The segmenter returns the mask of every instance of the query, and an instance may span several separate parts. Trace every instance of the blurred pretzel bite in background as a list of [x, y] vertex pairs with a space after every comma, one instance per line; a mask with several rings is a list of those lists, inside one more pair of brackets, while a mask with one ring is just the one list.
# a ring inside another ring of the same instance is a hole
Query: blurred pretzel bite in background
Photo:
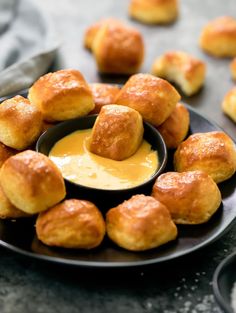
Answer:
[[177, 148], [180, 143], [184, 140], [187, 135], [189, 129], [190, 123], [189, 111], [188, 110], [182, 103], [177, 103], [175, 108], [170, 115], [161, 125], [157, 127], [158, 130], [162, 136], [166, 144], [167, 148], [172, 149]]
[[142, 141], [144, 132], [142, 116], [140, 115], [138, 111], [128, 107], [119, 105], [104, 105], [99, 114], [93, 127], [89, 146], [89, 150], [94, 153], [103, 157], [109, 158], [115, 160], [123, 160], [129, 157], [135, 153], [139, 147]]
[[177, 18], [179, 9], [178, 8], [178, 0], [132, 0], [130, 1], [129, 10], [129, 15], [133, 18], [141, 22], [148, 24], [165, 24], [173, 22], [176, 18]]
[[236, 150], [235, 145], [231, 138], [225, 133], [221, 131], [211, 131], [213, 132], [200, 133], [196, 133], [191, 135], [184, 141], [180, 144], [175, 152], [174, 157], [174, 167], [177, 172], [181, 172], [197, 170], [201, 170], [205, 172], [211, 176], [216, 183], [219, 183], [228, 179], [235, 173], [236, 169]]
[[152, 197], [140, 194], [133, 196], [116, 207], [109, 210], [106, 215], [107, 234], [110, 239], [119, 246], [130, 251], [142, 251], [155, 248], [168, 242], [175, 239], [177, 236], [177, 228], [172, 220], [169, 212], [166, 206]]
[[205, 63], [189, 54], [185, 52], [179, 51], [170, 51], [157, 58], [154, 62], [152, 68], [152, 74], [166, 79], [171, 82], [175, 83], [181, 90], [184, 94], [190, 96], [197, 92], [201, 87], [204, 83], [205, 77], [206, 67]]
[[95, 105], [94, 109], [89, 113], [91, 114], [95, 114], [99, 113], [102, 107], [102, 106], [115, 103], [115, 101], [116, 97], [120, 90], [120, 88], [118, 86], [110, 84], [100, 83], [90, 83], [89, 86], [92, 92], [93, 97]]
[[[99, 72], [103, 73], [122, 74], [132, 74], [138, 72], [143, 62], [144, 56], [144, 44], [142, 36], [140, 32], [134, 28], [116, 20], [110, 19], [100, 22], [90, 29], [92, 34], [91, 47]], [[89, 31], [85, 35], [85, 39], [88, 35]], [[86, 44], [86, 46], [90, 46], [90, 44]]]
[[7, 146], [18, 150], [22, 150], [28, 147], [35, 142], [38, 138], [41, 132], [42, 126], [42, 115], [40, 111], [34, 106], [29, 102], [29, 100], [21, 96], [16, 96], [2, 102], [0, 106], [0, 142]]
[[8, 158], [1, 167], [0, 172], [0, 184], [6, 196], [15, 207], [27, 213], [32, 214], [43, 211], [56, 204], [64, 198], [66, 193], [65, 188], [64, 180], [61, 173], [54, 163], [49, 158], [42, 154], [30, 150], [26, 150]]
[[236, 57], [231, 61], [230, 66], [231, 75], [233, 80], [236, 80]]
[[228, 116], [235, 122], [236, 122], [236, 87], [234, 87], [229, 91], [228, 91], [224, 97], [222, 104], [222, 109], [224, 113]]
[[5, 161], [7, 159], [11, 156], [17, 153], [18, 151], [15, 150], [6, 146], [0, 142], [0, 169], [1, 167]]
[[74, 248], [89, 249], [97, 247], [102, 241], [105, 235], [105, 222], [101, 213], [93, 203], [88, 201], [75, 199], [64, 200], [63, 202], [52, 207], [48, 210], [39, 214], [36, 223], [36, 233], [38, 238], [46, 245], [68, 248]]
[[150, 74], [136, 74], [131, 76], [125, 84], [121, 89], [115, 101], [116, 104], [123, 105], [127, 106], [136, 110], [142, 115], [143, 119], [149, 122], [155, 126], [161, 125], [170, 115], [175, 108], [176, 104], [180, 100], [180, 96], [176, 89], [167, 81], [163, 79], [154, 76]]
[[94, 107], [94, 103], [91, 90], [90, 89], [82, 74], [78, 70], [70, 69], [66, 69], [46, 74], [42, 76], [33, 84], [29, 90], [28, 97], [32, 104], [33, 104], [42, 112], [44, 120], [50, 122], [66, 120], [87, 115]]
[[207, 222], [220, 206], [221, 202], [221, 194], [217, 185], [211, 177], [206, 173], [202, 171], [189, 171], [180, 173], [174, 172], [168, 172], [163, 174], [158, 177], [153, 187], [152, 196], [167, 207], [175, 224], [199, 224]]
[[211, 55], [218, 57], [232, 57], [236, 56], [236, 19], [230, 16], [221, 16], [211, 21], [203, 27], [199, 40], [200, 47], [206, 52]]

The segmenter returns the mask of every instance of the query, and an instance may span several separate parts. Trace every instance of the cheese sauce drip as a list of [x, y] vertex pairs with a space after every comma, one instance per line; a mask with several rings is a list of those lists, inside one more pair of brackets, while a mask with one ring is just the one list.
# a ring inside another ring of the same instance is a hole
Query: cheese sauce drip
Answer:
[[91, 137], [91, 129], [86, 129], [73, 132], [60, 140], [55, 144], [50, 152], [49, 157], [58, 167], [61, 170], [63, 177], [70, 181], [86, 186], [102, 189], [124, 189], [136, 186], [148, 180], [155, 172], [158, 167], [158, 162], [157, 151], [153, 151], [150, 144], [144, 140], [139, 148], [133, 156], [121, 161], [117, 161], [102, 157], [92, 153], [88, 150], [90, 135]]

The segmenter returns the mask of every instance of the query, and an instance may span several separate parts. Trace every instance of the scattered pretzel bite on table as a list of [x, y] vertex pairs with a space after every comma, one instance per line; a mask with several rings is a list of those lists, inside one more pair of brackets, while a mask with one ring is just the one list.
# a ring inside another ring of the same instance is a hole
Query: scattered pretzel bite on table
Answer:
[[179, 10], [178, 0], [131, 0], [129, 7], [129, 16], [143, 23], [148, 24], [167, 24], [175, 21], [178, 16]]
[[0, 184], [6, 196], [15, 207], [29, 214], [34, 214], [47, 209], [62, 200], [66, 196], [65, 184], [61, 173], [54, 163], [49, 158], [42, 154], [31, 150], [26, 150], [8, 158], [4, 163], [0, 170]]
[[199, 224], [207, 222], [220, 206], [221, 202], [221, 194], [217, 185], [211, 177], [206, 173], [202, 171], [190, 171], [181, 173], [173, 172], [167, 172], [159, 176], [154, 184], [152, 192], [152, 196], [166, 206], [170, 212], [173, 221], [177, 224]]
[[102, 107], [102, 106], [110, 104], [115, 104], [115, 100], [120, 90], [120, 88], [116, 85], [101, 83], [90, 83], [89, 86], [92, 92], [93, 97], [95, 105], [94, 109], [88, 114], [95, 114], [99, 113]]
[[165, 53], [159, 57], [155, 60], [152, 66], [152, 74], [156, 76], [161, 77], [167, 80], [176, 84], [181, 90], [185, 95], [190, 96], [198, 92], [204, 83], [205, 79], [206, 69], [206, 65], [204, 62], [188, 53], [181, 51], [170, 51]]
[[48, 122], [62, 121], [87, 115], [90, 111], [94, 109], [94, 103], [92, 93], [88, 85], [80, 71], [73, 69], [65, 69], [43, 75], [30, 87], [28, 95], [30, 102], [36, 106], [42, 113], [44, 120]]
[[10, 98], [2, 102], [0, 106], [0, 142], [7, 146], [17, 150], [24, 150], [32, 144], [37, 140], [41, 132], [42, 128], [42, 115], [40, 111], [35, 106], [31, 104], [29, 100], [19, 95], [12, 98]]
[[211, 176], [216, 183], [219, 183], [228, 179], [235, 173], [236, 169], [236, 150], [235, 145], [231, 138], [227, 134], [222, 131], [211, 131], [213, 132], [200, 133], [196, 133], [191, 135], [184, 141], [180, 144], [175, 152], [174, 157], [174, 167], [177, 172], [181, 172], [197, 170], [201, 170], [205, 172]]
[[132, 75], [121, 89], [115, 101], [116, 104], [123, 105], [127, 106], [136, 110], [140, 113], [145, 121], [149, 122], [155, 126], [161, 125], [170, 115], [175, 108], [176, 104], [180, 100], [180, 96], [176, 89], [167, 81], [163, 79], [154, 76], [150, 74], [144, 74], [140, 73], [138, 74]]
[[199, 42], [200, 47], [206, 52], [211, 55], [217, 57], [236, 57], [236, 19], [230, 16], [220, 16], [210, 21], [204, 26], [200, 35]]
[[224, 97], [222, 104], [222, 109], [225, 114], [229, 117], [236, 123], [236, 87], [234, 87], [228, 91]]
[[76, 199], [68, 199], [52, 207], [46, 211], [40, 213], [36, 221], [36, 232], [38, 239], [47, 245], [67, 248], [88, 249], [94, 248], [100, 245], [105, 235], [105, 222], [101, 213], [93, 203], [89, 201]]
[[161, 203], [152, 197], [141, 194], [133, 196], [116, 207], [109, 210], [106, 215], [107, 234], [110, 239], [119, 246], [130, 251], [142, 251], [154, 248], [173, 240], [177, 237], [177, 228], [172, 220], [169, 212], [165, 205]]
[[142, 141], [144, 132], [142, 116], [140, 115], [138, 111], [126, 106], [116, 105], [106, 105], [102, 107], [93, 127], [90, 141], [89, 146], [89, 150], [94, 153], [107, 158], [120, 161], [125, 159], [129, 157], [135, 153], [139, 147]]
[[184, 140], [187, 135], [190, 125], [190, 119], [189, 112], [185, 105], [179, 102], [180, 103], [177, 103], [175, 108], [168, 118], [159, 126], [157, 128], [158, 132], [159, 131], [163, 138], [166, 144], [167, 148], [172, 149], [173, 149], [177, 148], [180, 143]]

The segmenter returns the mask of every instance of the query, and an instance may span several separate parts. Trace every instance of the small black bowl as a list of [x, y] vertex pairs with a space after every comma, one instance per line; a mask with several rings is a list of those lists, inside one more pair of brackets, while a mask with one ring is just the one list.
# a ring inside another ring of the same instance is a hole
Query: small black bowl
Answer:
[[234, 252], [223, 260], [217, 267], [214, 274], [213, 279], [213, 289], [215, 297], [217, 302], [223, 310], [227, 313], [233, 313], [235, 312], [231, 304], [232, 302], [231, 296], [234, 285], [236, 282], [236, 252]]
[[[144, 137], [151, 145], [153, 150], [158, 150], [158, 155], [159, 167], [154, 174], [149, 180], [137, 186], [131, 188], [115, 190], [108, 190], [84, 186], [65, 179], [68, 199], [73, 197], [92, 201], [102, 210], [110, 208], [118, 204], [131, 197], [132, 195], [141, 193], [146, 194], [150, 194], [153, 184], [156, 179], [164, 170], [167, 160], [167, 151], [166, 146], [162, 137], [158, 131], [153, 126], [148, 123], [144, 122]], [[41, 135], [36, 145], [36, 151], [40, 152], [48, 156], [50, 151], [56, 142], [67, 135], [77, 130], [92, 128], [96, 119], [97, 115], [91, 115], [70, 120], [60, 123], [50, 128]]]

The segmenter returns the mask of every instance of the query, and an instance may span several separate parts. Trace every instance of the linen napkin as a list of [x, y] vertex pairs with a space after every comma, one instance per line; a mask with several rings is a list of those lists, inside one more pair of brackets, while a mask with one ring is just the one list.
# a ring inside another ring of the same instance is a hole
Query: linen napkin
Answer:
[[56, 51], [59, 46], [59, 39], [57, 34], [50, 19], [47, 15], [37, 4], [35, 0], [0, 0], [0, 97], [10, 94], [13, 94], [32, 85], [34, 81], [46, 72], [54, 59]]

